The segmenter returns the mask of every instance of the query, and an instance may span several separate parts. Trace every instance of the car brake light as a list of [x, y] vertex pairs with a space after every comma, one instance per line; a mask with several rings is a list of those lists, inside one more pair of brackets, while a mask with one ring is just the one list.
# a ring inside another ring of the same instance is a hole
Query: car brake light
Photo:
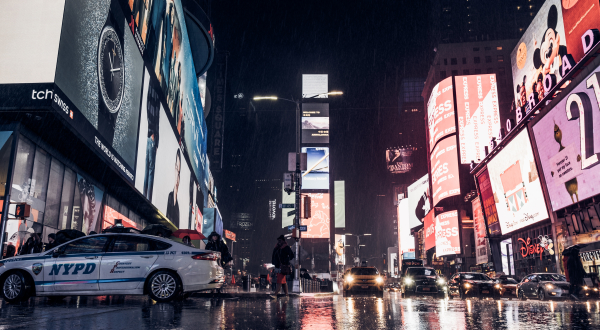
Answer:
[[218, 255], [213, 253], [201, 253], [203, 254], [199, 254], [192, 256], [192, 259], [199, 260], [205, 260], [214, 261], [218, 260]]

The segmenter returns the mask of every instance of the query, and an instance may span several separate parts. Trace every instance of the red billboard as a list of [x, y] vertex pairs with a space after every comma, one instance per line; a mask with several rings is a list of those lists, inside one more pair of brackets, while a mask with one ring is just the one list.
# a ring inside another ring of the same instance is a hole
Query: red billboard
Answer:
[[429, 150], [432, 150], [438, 141], [447, 136], [456, 132], [455, 116], [453, 96], [452, 76], [443, 80], [434, 87], [427, 104], [429, 136]]
[[224, 234], [225, 238], [229, 239], [235, 242], [236, 240], [236, 235], [235, 233], [228, 230], [224, 230]]
[[460, 195], [460, 191], [459, 170], [456, 140], [456, 136], [451, 136], [439, 142], [435, 148], [431, 153], [430, 157], [431, 165], [431, 175], [433, 203], [435, 207], [442, 199], [453, 196]]
[[584, 55], [584, 47], [582, 47], [582, 37], [588, 29], [600, 29], [600, 7], [597, 0], [571, 0], [569, 1], [562, 1], [562, 11], [565, 30], [566, 48], [567, 46], [568, 53], [572, 55], [575, 62], [579, 62]]
[[458, 217], [457, 210], [442, 213], [435, 217], [435, 236], [436, 256], [439, 257], [447, 255], [460, 254], [461, 252]]
[[436, 246], [435, 225], [435, 221], [434, 212], [430, 211], [424, 218], [424, 250], [426, 251]]
[[[330, 195], [327, 193], [303, 193], [303, 195], [309, 196], [311, 201], [311, 217], [307, 219], [301, 219], [301, 225], [307, 225], [307, 231], [301, 234], [303, 238], [330, 238]], [[304, 209], [304, 197], [301, 200], [301, 209]]]
[[473, 161], [478, 162], [485, 157], [484, 150], [485, 146], [489, 145], [491, 138], [497, 136], [501, 126], [500, 121], [497, 86], [495, 74], [486, 74], [482, 75], [458, 76], [455, 78], [456, 90], [456, 106], [459, 132], [460, 154], [460, 159], [462, 164], [467, 164]]
[[483, 209], [486, 217], [488, 226], [489, 234], [493, 236], [496, 235], [501, 235], [500, 225], [496, 208], [496, 205], [489, 175], [487, 168], [477, 177]]
[[475, 242], [476, 256], [476, 264], [487, 263], [488, 259], [487, 238], [485, 225], [481, 203], [479, 197], [472, 200], [472, 204], [474, 227]]

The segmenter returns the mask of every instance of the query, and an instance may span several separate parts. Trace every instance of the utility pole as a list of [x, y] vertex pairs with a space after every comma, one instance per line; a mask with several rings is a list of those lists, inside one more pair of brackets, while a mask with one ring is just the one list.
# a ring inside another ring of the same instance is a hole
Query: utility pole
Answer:
[[299, 270], [301, 266], [300, 246], [301, 242], [300, 237], [301, 237], [300, 224], [300, 207], [301, 175], [301, 166], [300, 162], [301, 152], [301, 119], [300, 104], [299, 100], [295, 100], [296, 108], [296, 157], [295, 188], [295, 230], [297, 234], [296, 239], [296, 250], [295, 254], [298, 262], [298, 266], [294, 272], [294, 277], [292, 291], [293, 292], [301, 293], [301, 289], [299, 277]]

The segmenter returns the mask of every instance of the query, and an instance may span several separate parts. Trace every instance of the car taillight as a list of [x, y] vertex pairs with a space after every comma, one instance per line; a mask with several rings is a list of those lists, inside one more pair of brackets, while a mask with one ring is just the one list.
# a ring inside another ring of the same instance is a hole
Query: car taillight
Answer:
[[199, 260], [205, 260], [214, 261], [218, 260], [219, 256], [217, 254], [213, 253], [202, 253], [204, 254], [199, 254], [192, 256], [192, 259]]

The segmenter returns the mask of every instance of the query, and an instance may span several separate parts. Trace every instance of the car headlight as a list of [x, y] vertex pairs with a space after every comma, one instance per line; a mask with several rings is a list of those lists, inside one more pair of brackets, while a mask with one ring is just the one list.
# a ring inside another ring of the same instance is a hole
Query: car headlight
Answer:
[[383, 278], [381, 277], [377, 277], [376, 280], [376, 282], [380, 284], [383, 283]]
[[445, 280], [441, 278], [440, 277], [437, 281], [437, 282], [439, 285], [443, 285], [445, 284]]
[[354, 277], [349, 275], [347, 277], [346, 275], [346, 280], [347, 282], [351, 282], [355, 279], [352, 278]]
[[495, 287], [496, 289], [500, 289], [501, 287], [501, 285], [500, 284], [496, 284]]
[[466, 283], [463, 285], [467, 288], [470, 288], [471, 286], [471, 284], [470, 283]]
[[593, 290], [597, 292], [598, 290], [598, 288], [594, 288]]
[[546, 288], [550, 290], [551, 290], [555, 288], [553, 284], [546, 284]]
[[589, 287], [587, 286], [582, 287], [585, 289], [583, 290], [589, 290]]
[[414, 281], [410, 278], [406, 277], [404, 280], [404, 283], [408, 285], [412, 284], [413, 282]]

